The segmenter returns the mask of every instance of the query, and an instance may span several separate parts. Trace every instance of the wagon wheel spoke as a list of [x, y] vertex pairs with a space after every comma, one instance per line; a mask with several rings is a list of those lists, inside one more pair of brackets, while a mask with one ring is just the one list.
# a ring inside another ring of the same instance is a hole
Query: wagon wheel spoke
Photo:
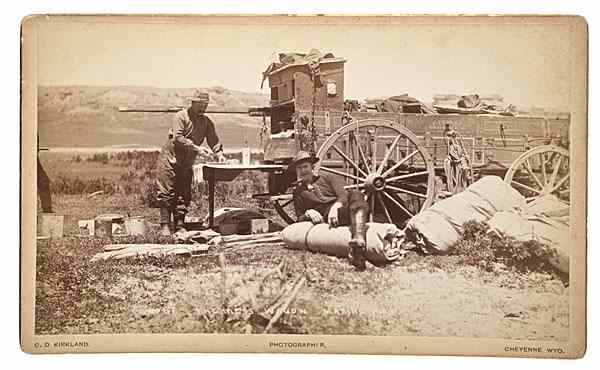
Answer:
[[529, 160], [529, 158], [527, 158], [523, 165], [529, 174], [534, 180], [537, 184], [539, 186], [540, 190], [544, 188], [544, 186], [539, 179], [535, 174], [532, 169], [531, 164]]
[[377, 139], [378, 127], [375, 127], [373, 136], [372, 141], [372, 167], [371, 171], [376, 173], [377, 169]]
[[[348, 146], [350, 154], [352, 161], [356, 164], [357, 170], [360, 170], [360, 164], [357, 159], [357, 155], [354, 148], [354, 144], [352, 140], [351, 141], [350, 133], [348, 136]], [[356, 178], [354, 181], [354, 185], [356, 185], [358, 184], [358, 180]], [[358, 172], [355, 172], [355, 174], [358, 174]]]
[[395, 170], [415, 155], [419, 153], [419, 150], [415, 150], [405, 157], [403, 158], [395, 164], [382, 174], [382, 177], [386, 178]]
[[346, 189], [360, 189], [364, 188], [365, 185], [363, 184], [353, 184], [351, 185], [347, 185], [343, 187]]
[[556, 183], [556, 181], [558, 173], [560, 166], [562, 163], [562, 156], [558, 156], [558, 159], [556, 164], [554, 168], [550, 179], [550, 183], [551, 185]]
[[393, 177], [386, 179], [386, 182], [389, 183], [405, 179], [418, 176], [424, 175], [428, 174], [428, 171], [418, 171], [420, 172], [408, 173], [410, 174], [401, 175]]
[[374, 212], [374, 195], [372, 194], [369, 198], [369, 202], [370, 214], [369, 216], [370, 222], [373, 222]]
[[386, 206], [385, 203], [384, 203], [380, 193], [376, 193], [377, 198], [379, 202], [385, 213], [387, 219], [389, 223], [393, 223], [392, 219]]
[[397, 206], [402, 209], [405, 213], [411, 217], [412, 217], [415, 215], [407, 209], [399, 202], [389, 194], [388, 193], [384, 191], [383, 193], [384, 195], [385, 196]]
[[419, 193], [408, 190], [394, 186], [388, 185], [386, 185], [386, 189], [390, 189], [395, 191], [398, 192], [404, 193], [410, 195], [420, 198], [425, 199], [427, 198], [427, 195], [422, 193]]
[[364, 178], [356, 176], [329, 168], [327, 167], [321, 166], [320, 169], [324, 171], [328, 172], [352, 179], [362, 181], [364, 182], [365, 180]]
[[387, 150], [381, 163], [378, 169], [377, 170], [378, 173], [381, 173], [390, 156], [398, 143], [402, 137], [402, 135], [398, 135], [390, 146]]
[[570, 175], [570, 174], [565, 175], [562, 179], [557, 182], [549, 192], [550, 193], [552, 193], [556, 191], [569, 179]]
[[546, 160], [544, 154], [545, 153], [540, 153], [541, 169], [543, 176], [544, 184], [547, 184], [548, 182], [546, 170]]
[[524, 189], [528, 190], [537, 194], [541, 194], [541, 191], [533, 188], [521, 183], [516, 181], [517, 180], [512, 180], [511, 183]]
[[332, 145], [332, 148], [346, 161], [359, 172], [362, 176], [366, 177], [367, 175], [363, 170], [359, 168], [359, 166], [353, 161], [342, 151], [335, 145]]
[[350, 137], [354, 139], [359, 155], [359, 156], [365, 168], [367, 169], [369, 168], [368, 165], [364, 152], [362, 149], [362, 147], [358, 141], [357, 137], [356, 136], [352, 131], [350, 134], [352, 136]]

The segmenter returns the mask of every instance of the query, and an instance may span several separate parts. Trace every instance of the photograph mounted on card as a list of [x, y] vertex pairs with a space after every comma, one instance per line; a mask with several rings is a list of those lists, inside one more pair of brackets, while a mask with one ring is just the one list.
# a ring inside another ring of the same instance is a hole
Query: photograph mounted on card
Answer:
[[223, 16], [44, 15], [27, 17], [22, 21], [21, 312], [21, 347], [28, 353], [137, 352], [265, 352], [454, 355], [579, 358], [586, 349], [587, 75], [587, 23], [578, 16]]

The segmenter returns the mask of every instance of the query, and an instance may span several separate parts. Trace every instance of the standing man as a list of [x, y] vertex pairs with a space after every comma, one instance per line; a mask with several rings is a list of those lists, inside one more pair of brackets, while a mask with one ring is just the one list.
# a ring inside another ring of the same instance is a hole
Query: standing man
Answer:
[[160, 208], [161, 235], [170, 236], [172, 232], [171, 227], [171, 215], [173, 215], [176, 230], [183, 229], [184, 220], [191, 200], [191, 186], [193, 175], [192, 165], [193, 166], [198, 153], [205, 153], [209, 150], [200, 146], [206, 140], [212, 152], [216, 154], [221, 162], [225, 161], [222, 147], [213, 122], [204, 114], [209, 103], [209, 95], [197, 90], [190, 99], [191, 103], [190, 107], [177, 112], [174, 117], [171, 131], [172, 135], [162, 149], [157, 160], [157, 174], [156, 183], [158, 191], [157, 198]]
[[37, 163], [37, 189], [40, 200], [42, 211], [45, 213], [53, 213], [51, 198], [50, 189], [50, 181], [48, 176], [40, 162], [39, 156], [38, 154]]
[[290, 165], [295, 170], [300, 182], [293, 192], [293, 200], [298, 222], [305, 221], [310, 221], [315, 224], [326, 222], [332, 227], [343, 226], [350, 226], [351, 235], [349, 260], [360, 271], [366, 269], [364, 253], [366, 246], [366, 235], [368, 215], [368, 206], [362, 193], [355, 190], [347, 191], [339, 177], [328, 173], [323, 173], [318, 176], [314, 176], [314, 165], [319, 159], [305, 151], [300, 151]]
[[40, 161], [39, 154], [40, 150], [48, 150], [46, 149], [40, 149], [39, 144], [39, 134], [37, 140], [37, 190], [40, 200], [42, 211], [45, 213], [53, 213], [52, 205], [50, 189], [50, 182], [49, 178]]

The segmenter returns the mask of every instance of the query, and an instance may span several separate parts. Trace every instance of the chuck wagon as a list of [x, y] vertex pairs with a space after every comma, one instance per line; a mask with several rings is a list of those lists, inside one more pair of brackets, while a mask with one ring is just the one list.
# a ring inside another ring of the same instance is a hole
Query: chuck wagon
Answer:
[[[520, 117], [497, 114], [455, 114], [424, 114], [420, 103], [403, 105], [402, 112], [383, 112], [370, 109], [355, 110], [352, 103], [344, 100], [344, 59], [329, 57], [316, 62], [304, 61], [284, 64], [266, 71], [266, 75], [271, 91], [270, 112], [270, 134], [264, 148], [265, 164], [287, 164], [299, 150], [313, 151], [320, 160], [316, 165], [316, 172], [328, 172], [344, 179], [347, 189], [358, 189], [367, 195], [373, 219], [384, 222], [402, 223], [440, 198], [459, 191], [471, 182], [484, 175], [500, 175], [530, 201], [547, 194], [553, 193], [563, 202], [569, 203], [569, 154], [568, 149], [569, 117]], [[288, 222], [294, 222], [293, 204], [290, 192], [296, 182], [295, 173], [283, 170], [270, 173], [269, 194], [257, 196], [268, 197], [281, 217]], [[461, 155], [448, 163], [453, 145], [458, 148]]]
[[[329, 54], [316, 58], [296, 53], [297, 58], [271, 64], [263, 76], [270, 88], [270, 105], [266, 107], [253, 107], [243, 112], [206, 111], [209, 113], [244, 113], [263, 118], [264, 160], [258, 165], [250, 166], [246, 169], [268, 171], [268, 194], [255, 194], [256, 198], [269, 200], [282, 219], [291, 224], [296, 219], [291, 192], [297, 181], [295, 172], [286, 167], [299, 150], [311, 151], [320, 159], [315, 168], [315, 173], [326, 172], [342, 178], [347, 188], [362, 191], [370, 204], [372, 221], [401, 224], [439, 199], [460, 191], [471, 182], [482, 176], [491, 174], [501, 176], [530, 201], [548, 194], [554, 194], [561, 202], [570, 203], [568, 135], [570, 116], [509, 116], [456, 109], [454, 114], [441, 114], [441, 110], [425, 112], [421, 103], [404, 104], [401, 111], [381, 112], [368, 105], [357, 108], [353, 101], [344, 99], [344, 67], [346, 60]], [[209, 194], [211, 216], [214, 209], [214, 194]], [[227, 166], [221, 165], [211, 169], [227, 171]], [[231, 170], [234, 174], [246, 168], [239, 166]], [[209, 172], [208, 180], [215, 178], [214, 172]], [[224, 176], [229, 180], [236, 176]]]

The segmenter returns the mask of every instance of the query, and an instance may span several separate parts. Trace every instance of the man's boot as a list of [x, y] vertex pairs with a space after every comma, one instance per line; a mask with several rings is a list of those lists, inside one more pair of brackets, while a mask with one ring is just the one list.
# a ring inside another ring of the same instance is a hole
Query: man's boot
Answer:
[[179, 197], [177, 206], [174, 214], [175, 224], [175, 232], [186, 231], [184, 227], [185, 216], [187, 213], [187, 208], [184, 202], [182, 197]]
[[364, 271], [366, 268], [366, 261], [365, 256], [366, 246], [367, 218], [367, 211], [361, 208], [359, 208], [350, 214], [351, 222], [350, 228], [351, 234], [351, 239], [349, 243], [350, 250], [349, 257], [350, 262], [355, 266], [358, 271]]
[[171, 213], [169, 209], [167, 208], [160, 208], [160, 223], [161, 227], [160, 231], [160, 235], [165, 236], [171, 236], [172, 234], [170, 228], [171, 217]]

